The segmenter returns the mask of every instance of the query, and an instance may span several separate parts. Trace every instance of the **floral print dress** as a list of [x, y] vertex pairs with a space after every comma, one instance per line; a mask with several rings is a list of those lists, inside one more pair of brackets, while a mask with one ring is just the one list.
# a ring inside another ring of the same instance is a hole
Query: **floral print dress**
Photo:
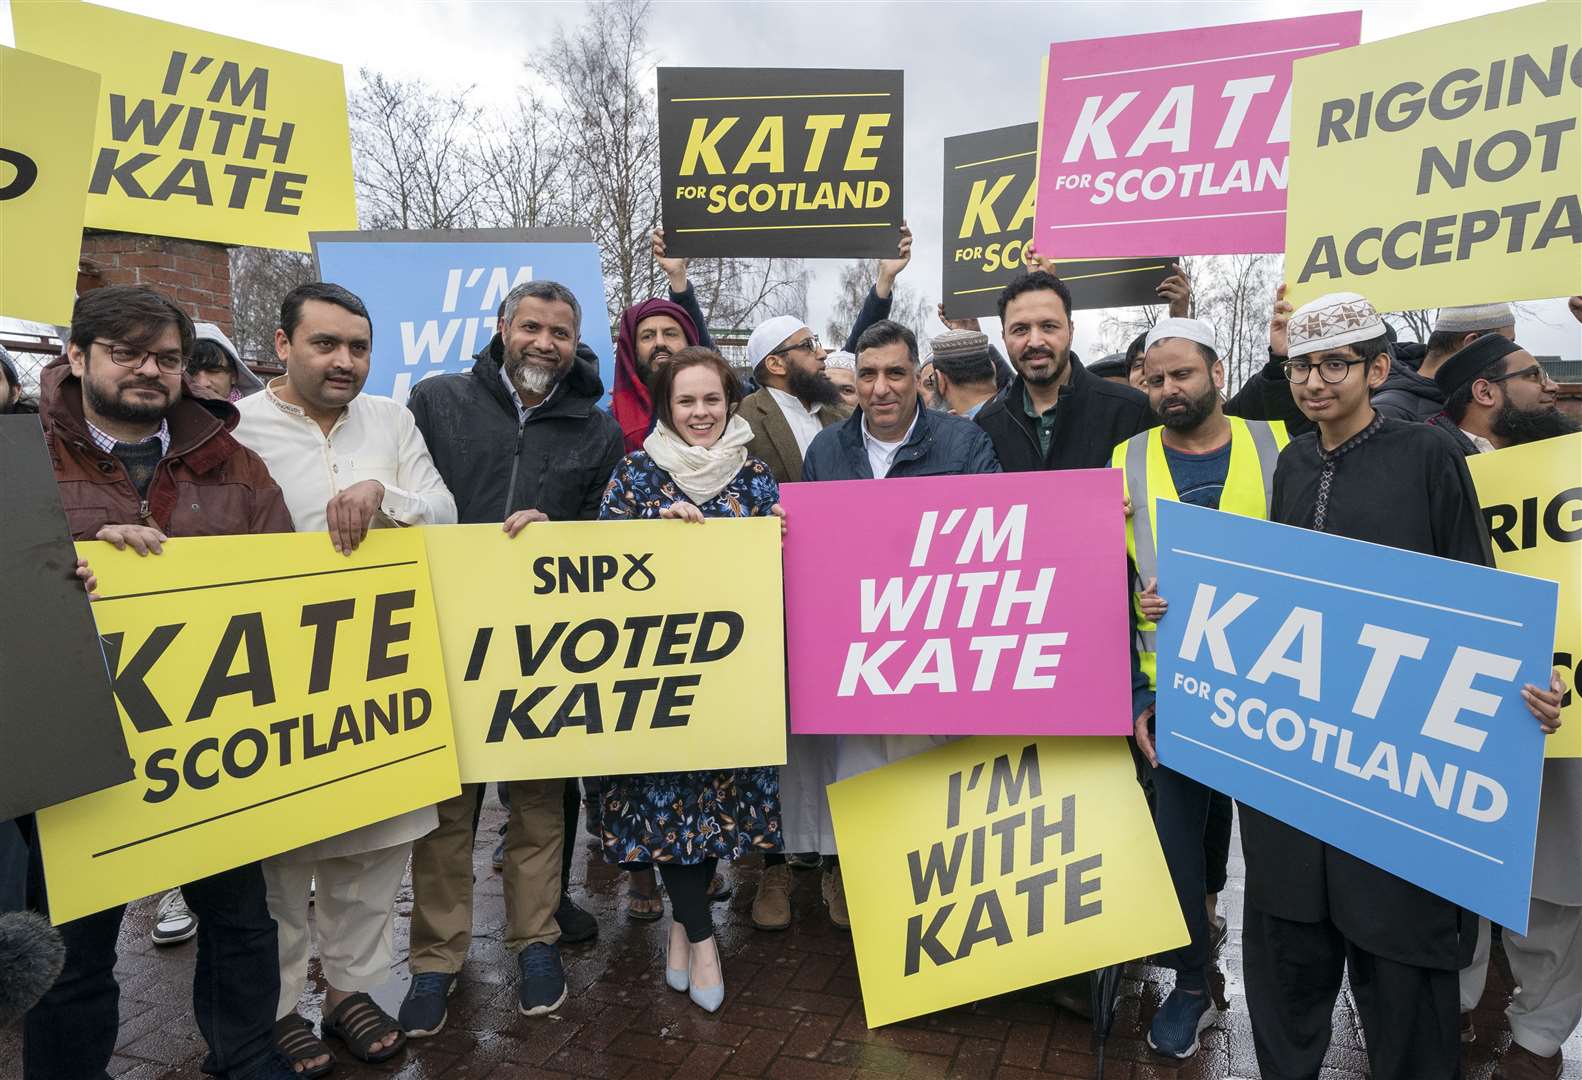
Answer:
[[[697, 864], [708, 858], [730, 860], [755, 852], [777, 852], [783, 849], [777, 767], [770, 766], [724, 770], [634, 774], [599, 778], [602, 846], [606, 861]], [[640, 450], [624, 458], [617, 467], [601, 502], [599, 520], [653, 519], [674, 502], [691, 501], [667, 473]], [[706, 517], [767, 516], [779, 501], [778, 485], [764, 462], [750, 456], [734, 480], [714, 497], [697, 505]]]

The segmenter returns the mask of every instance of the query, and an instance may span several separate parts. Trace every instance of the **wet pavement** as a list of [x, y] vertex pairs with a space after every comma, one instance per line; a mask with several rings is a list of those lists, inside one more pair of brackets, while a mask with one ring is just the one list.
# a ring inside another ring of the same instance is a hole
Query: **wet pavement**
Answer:
[[[477, 877], [474, 943], [444, 1030], [381, 1066], [361, 1066], [341, 1052], [336, 1079], [546, 1080], [580, 1077], [645, 1080], [762, 1077], [778, 1080], [848, 1080], [1092, 1078], [1100, 1063], [1089, 1023], [1054, 1006], [1045, 990], [1025, 991], [872, 1031], [865, 1022], [850, 936], [831, 926], [820, 903], [817, 871], [796, 871], [794, 925], [780, 934], [755, 931], [747, 918], [757, 861], [722, 868], [736, 893], [715, 909], [727, 986], [726, 1005], [711, 1016], [663, 985], [665, 922], [635, 922], [624, 916], [625, 875], [604, 863], [583, 832], [576, 837], [573, 894], [601, 923], [597, 941], [562, 948], [571, 994], [561, 1011], [542, 1019], [516, 1013], [515, 964], [503, 945], [501, 884], [489, 861], [502, 813], [490, 798], [474, 852]], [[203, 1044], [190, 1015], [193, 944], [158, 950], [148, 942], [156, 898], [131, 908], [121, 938], [122, 1027], [111, 1074], [131, 1080], [199, 1080]], [[1107, 1080], [1187, 1078], [1251, 1080], [1258, 1076], [1240, 977], [1242, 862], [1235, 856], [1220, 908], [1233, 929], [1221, 960], [1227, 1011], [1204, 1037], [1204, 1049], [1186, 1064], [1169, 1063], [1146, 1048], [1145, 1028], [1170, 986], [1171, 974], [1139, 963], [1127, 966], [1116, 1023], [1104, 1051]], [[1475, 1018], [1478, 1038], [1464, 1053], [1466, 1080], [1488, 1080], [1510, 1038], [1502, 1012], [1511, 985], [1498, 947], [1487, 991]], [[1343, 993], [1334, 1016], [1334, 1036], [1322, 1080], [1367, 1076], [1361, 1034], [1348, 993]], [[0, 1034], [0, 1079], [20, 1076], [20, 1037], [14, 1029]], [[394, 1015], [405, 988], [404, 961], [400, 974], [374, 995]], [[1582, 1080], [1582, 1034], [1567, 1043], [1565, 1080]], [[316, 1022], [322, 997], [316, 965], [302, 1011]], [[409, 890], [402, 895], [396, 955], [404, 959]]]

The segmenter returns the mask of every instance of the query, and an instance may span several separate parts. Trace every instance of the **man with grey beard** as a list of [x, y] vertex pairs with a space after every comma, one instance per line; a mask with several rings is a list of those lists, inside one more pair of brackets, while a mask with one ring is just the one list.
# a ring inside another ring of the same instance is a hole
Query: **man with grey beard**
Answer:
[[[623, 454], [622, 431], [614, 419], [596, 405], [604, 392], [594, 352], [580, 342], [581, 308], [575, 296], [561, 283], [533, 280], [513, 289], [503, 305], [496, 334], [469, 372], [428, 378], [415, 385], [408, 402], [442, 479], [454, 495], [461, 523], [499, 522], [511, 537], [534, 521], [594, 520], [607, 481]], [[464, 785], [460, 795], [437, 806], [439, 827], [414, 843], [410, 965], [413, 981], [399, 1014], [402, 1029], [411, 1037], [434, 1035], [446, 1022], [448, 1000], [468, 951], [472, 925], [472, 844], [481, 785]], [[565, 827], [562, 803], [565, 780], [512, 781], [503, 863], [507, 947], [517, 955], [519, 1012], [531, 1016], [550, 1014], [565, 1002], [566, 986], [558, 949], [557, 909], [562, 901], [561, 869]]]

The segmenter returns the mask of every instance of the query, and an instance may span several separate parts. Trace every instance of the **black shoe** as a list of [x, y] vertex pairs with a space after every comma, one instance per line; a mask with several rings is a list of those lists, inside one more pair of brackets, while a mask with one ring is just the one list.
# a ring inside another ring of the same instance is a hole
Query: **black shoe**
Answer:
[[561, 943], [576, 944], [593, 940], [598, 935], [598, 923], [594, 916], [575, 904], [569, 895], [563, 892], [555, 917], [561, 933]]
[[523, 1015], [536, 1016], [552, 1013], [566, 1001], [567, 987], [558, 948], [553, 944], [535, 943], [525, 947], [518, 955], [519, 980], [519, 1010]]
[[452, 973], [430, 972], [415, 975], [399, 1010], [398, 1023], [409, 1038], [420, 1038], [437, 1034], [445, 1025], [448, 1013], [448, 998], [455, 990], [458, 976]]

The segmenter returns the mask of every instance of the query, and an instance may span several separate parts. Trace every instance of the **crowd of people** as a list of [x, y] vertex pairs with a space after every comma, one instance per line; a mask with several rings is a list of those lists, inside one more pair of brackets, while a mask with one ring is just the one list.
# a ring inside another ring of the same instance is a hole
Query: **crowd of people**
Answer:
[[[63, 353], [43, 370], [38, 408], [73, 534], [158, 558], [168, 537], [316, 530], [350, 552], [377, 526], [492, 522], [513, 538], [540, 522], [774, 516], [794, 535], [779, 505], [782, 484], [1115, 466], [1124, 473], [1132, 607], [1134, 752], [1191, 941], [1164, 958], [1177, 976], [1147, 1035], [1159, 1054], [1186, 1059], [1217, 1015], [1208, 975], [1231, 930], [1215, 905], [1226, 880], [1234, 808], [1228, 798], [1160, 764], [1153, 748], [1154, 634], [1169, 611], [1170, 582], [1157, 579], [1156, 501], [1170, 499], [1467, 562], [1494, 564], [1465, 456], [1578, 430], [1555, 405], [1556, 386], [1518, 341], [1509, 305], [1442, 309], [1426, 348], [1399, 343], [1365, 297], [1344, 293], [1273, 307], [1267, 364], [1229, 398], [1214, 327], [1192, 317], [1189, 285], [1178, 271], [1159, 290], [1170, 311], [1125, 352], [1089, 369], [1072, 351], [1072, 295], [1051, 267], [1036, 261], [999, 295], [1003, 356], [973, 320], [947, 322], [925, 366], [914, 331], [888, 318], [895, 281], [911, 255], [905, 230], [839, 352], [830, 352], [800, 316], [769, 317], [750, 334], [746, 380], [715, 351], [683, 261], [653, 242], [670, 294], [635, 304], [619, 317], [611, 411], [594, 353], [579, 336], [583, 299], [551, 280], [519, 284], [501, 304], [496, 333], [469, 371], [419, 381], [406, 405], [364, 394], [375, 334], [363, 301], [335, 283], [304, 284], [284, 297], [274, 344], [286, 373], [262, 385], [216, 327], [196, 326], [172, 299], [143, 287], [97, 288], [78, 297]], [[456, 798], [187, 884], [161, 901], [155, 942], [198, 941], [193, 1003], [211, 1074], [243, 1080], [326, 1076], [337, 1051], [376, 1063], [443, 1029], [473, 929], [473, 851], [484, 787], [467, 784]], [[766, 933], [791, 925], [791, 866], [819, 867], [827, 919], [850, 927], [826, 785], [935, 745], [940, 736], [791, 736], [781, 767], [508, 782], [498, 792], [509, 812], [494, 860], [504, 879], [505, 943], [516, 956], [518, 1010], [529, 1018], [554, 1013], [569, 995], [559, 943], [593, 938], [599, 926], [569, 895], [571, 840], [585, 811], [606, 859], [629, 872], [627, 914], [641, 920], [672, 911], [663, 978], [705, 1011], [719, 1010], [727, 991], [710, 905], [728, 891], [719, 862], [762, 858], [750, 923]], [[1453, 1078], [1487, 966], [1491, 928], [1456, 905], [1243, 805], [1245, 987], [1259, 1066], [1266, 1078], [1319, 1077], [1342, 973], [1350, 973], [1375, 1078]], [[1514, 1044], [1501, 1066], [1507, 1080], [1560, 1076], [1560, 1048], [1582, 1015], [1582, 760], [1546, 763], [1530, 927], [1503, 940], [1519, 989], [1509, 1009]], [[116, 948], [124, 907], [65, 923], [66, 969], [24, 1021], [26, 1080], [102, 1078], [118, 1035]], [[409, 992], [392, 1017], [368, 993], [391, 977], [396, 895], [411, 867]], [[1535, 723], [1553, 732], [1566, 688], [1559, 679], [1520, 691]], [[24, 901], [43, 911], [49, 902], [31, 818], [16, 823], [30, 854]], [[327, 994], [317, 1027], [297, 1010], [316, 947]], [[16, 405], [17, 372], [0, 368], [0, 405]], [[1056, 996], [1082, 1010], [1087, 984], [1079, 978]], [[78, 575], [93, 595], [94, 569], [79, 562]]]

